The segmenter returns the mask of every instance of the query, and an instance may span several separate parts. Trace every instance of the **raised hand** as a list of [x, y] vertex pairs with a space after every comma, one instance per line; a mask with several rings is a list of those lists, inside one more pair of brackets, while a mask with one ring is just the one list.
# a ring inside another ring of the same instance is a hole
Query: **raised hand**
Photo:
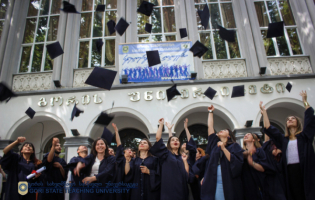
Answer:
[[167, 125], [168, 130], [171, 130], [174, 125], [174, 124], [171, 125], [170, 123], [166, 122], [165, 123], [166, 127]]
[[300, 96], [302, 96], [302, 100], [303, 102], [307, 102], [307, 94], [305, 90], [303, 93], [303, 89], [300, 93]]
[[115, 123], [112, 123], [112, 127], [113, 127], [115, 132], [118, 132], [118, 129]]
[[259, 105], [261, 112], [262, 115], [263, 113], [266, 109], [265, 110], [265, 106], [263, 106], [263, 102], [261, 100], [259, 104]]
[[185, 129], [188, 128], [188, 119], [187, 117], [184, 121], [184, 127]]
[[16, 141], [19, 143], [23, 143], [26, 139], [25, 137], [18, 137]]
[[60, 143], [58, 138], [53, 138], [52, 145], [55, 146], [58, 144], [56, 143]]
[[158, 123], [161, 125], [165, 124], [164, 123], [164, 118], [160, 118], [162, 119], [159, 119]]
[[209, 110], [214, 111], [215, 109], [213, 105], [212, 105], [208, 107], [208, 111], [211, 111]]

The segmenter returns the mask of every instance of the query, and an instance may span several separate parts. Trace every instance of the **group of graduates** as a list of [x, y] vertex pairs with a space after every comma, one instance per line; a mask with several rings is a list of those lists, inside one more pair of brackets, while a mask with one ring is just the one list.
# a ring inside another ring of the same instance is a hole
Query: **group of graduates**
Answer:
[[[23, 199], [30, 200], [64, 200], [64, 193], [29, 193], [23, 196], [18, 193], [18, 181], [41, 182], [48, 188], [47, 182], [59, 183], [66, 180], [68, 171], [71, 171], [71, 183], [75, 183], [74, 187], [87, 188], [93, 183], [97, 183], [100, 188], [108, 187], [108, 183], [134, 183], [137, 187], [130, 188], [129, 192], [105, 193], [88, 192], [70, 193], [70, 200], [90, 199], [131, 200], [188, 200], [190, 190], [194, 200], [253, 200], [315, 200], [315, 155], [312, 143], [315, 135], [315, 118], [313, 108], [308, 104], [306, 91], [300, 93], [305, 106], [304, 127], [297, 116], [289, 116], [286, 120], [285, 131], [284, 135], [276, 128], [271, 125], [265, 108], [261, 101], [259, 105], [263, 119], [265, 138], [263, 145], [258, 135], [253, 133], [245, 134], [242, 147], [237, 143], [233, 132], [229, 129], [221, 130], [215, 133], [213, 112], [216, 110], [212, 104], [208, 109], [208, 142], [205, 152], [197, 147], [188, 130], [188, 118], [183, 122], [188, 142], [181, 145], [179, 138], [171, 134], [172, 124], [165, 123], [169, 130], [169, 137], [166, 146], [162, 138], [164, 119], [159, 119], [159, 126], [156, 136], [156, 141], [153, 146], [148, 139], [144, 138], [139, 143], [137, 155], [134, 159], [130, 148], [124, 150], [119, 135], [117, 126], [113, 123], [117, 145], [117, 150], [115, 155], [105, 139], [99, 138], [94, 141], [90, 155], [86, 146], [79, 146], [78, 151], [78, 156], [71, 159], [68, 164], [58, 156], [62, 150], [58, 138], [53, 138], [51, 150], [44, 157], [42, 161], [36, 158], [34, 145], [26, 141], [22, 146], [19, 154], [13, 152], [11, 148], [25, 141], [25, 137], [18, 137], [16, 141], [7, 146], [3, 151], [4, 155], [0, 162], [1, 166], [8, 175], [5, 200], [12, 200]], [[41, 173], [36, 173], [33, 179], [27, 180], [26, 176], [42, 166], [46, 166], [46, 170]], [[127, 185], [121, 185], [120, 189], [125, 187], [127, 190]]]

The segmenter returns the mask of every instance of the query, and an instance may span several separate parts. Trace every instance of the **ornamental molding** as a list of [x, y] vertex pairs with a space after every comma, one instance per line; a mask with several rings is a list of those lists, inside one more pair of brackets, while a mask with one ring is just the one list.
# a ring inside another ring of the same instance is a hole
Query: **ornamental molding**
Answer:
[[311, 67], [309, 59], [309, 57], [286, 57], [284, 58], [281, 57], [277, 58], [268, 58], [268, 67], [270, 70], [271, 75], [281, 75], [300, 74], [309, 74], [313, 73]]
[[84, 87], [92, 87], [89, 85], [85, 84], [86, 79], [87, 79], [93, 70], [93, 68], [89, 68], [89, 69], [80, 70], [76, 70], [74, 71], [73, 88]]
[[222, 61], [213, 61], [203, 62], [204, 73], [205, 79], [215, 79], [230, 78], [247, 77], [247, 73], [245, 60], [226, 60]]
[[12, 89], [14, 92], [31, 91], [35, 91], [46, 90], [51, 89], [52, 77], [52, 72], [50, 73], [38, 73], [22, 74], [14, 75], [13, 78], [13, 85]]

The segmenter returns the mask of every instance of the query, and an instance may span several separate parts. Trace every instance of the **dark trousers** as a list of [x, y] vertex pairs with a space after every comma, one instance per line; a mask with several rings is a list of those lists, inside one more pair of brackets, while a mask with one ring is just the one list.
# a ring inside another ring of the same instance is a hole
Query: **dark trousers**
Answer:
[[304, 184], [304, 180], [303, 175], [301, 171], [301, 168], [300, 163], [296, 163], [298, 164], [293, 164], [287, 165], [288, 176], [289, 190], [290, 197], [288, 198], [291, 200], [305, 200]]

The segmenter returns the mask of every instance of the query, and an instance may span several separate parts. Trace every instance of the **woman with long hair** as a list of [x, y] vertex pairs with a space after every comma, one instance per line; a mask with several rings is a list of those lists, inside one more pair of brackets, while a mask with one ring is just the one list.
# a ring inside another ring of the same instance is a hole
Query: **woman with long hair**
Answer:
[[264, 128], [264, 132], [273, 140], [275, 144], [282, 152], [282, 167], [285, 177], [287, 199], [297, 200], [311, 200], [315, 199], [315, 192], [314, 188], [315, 182], [315, 172], [313, 169], [315, 165], [315, 155], [313, 147], [313, 142], [315, 134], [315, 120], [314, 111], [307, 101], [307, 93], [302, 91], [300, 94], [305, 107], [304, 126], [302, 126], [301, 120], [296, 116], [292, 115], [286, 118], [285, 135], [281, 134], [279, 130], [271, 125], [265, 107], [261, 101], [259, 105], [263, 116]]
[[138, 187], [131, 190], [131, 195], [130, 200], [144, 200], [148, 199], [153, 200], [160, 200], [160, 178], [159, 165], [158, 158], [154, 157], [149, 151], [152, 146], [151, 142], [146, 138], [142, 138], [138, 146], [138, 151], [137, 156], [131, 164], [126, 162], [125, 174], [129, 174], [131, 182], [138, 185]]
[[25, 142], [22, 146], [20, 150], [20, 154], [14, 153], [12, 150], [13, 147], [23, 142], [27, 139], [24, 137], [18, 137], [16, 141], [15, 141], [3, 149], [4, 157], [0, 160], [0, 164], [3, 169], [8, 175], [8, 179], [6, 184], [5, 193], [5, 199], [9, 199], [16, 200], [20, 199], [27, 200], [35, 200], [36, 196], [36, 193], [32, 193], [28, 192], [27, 194], [22, 196], [18, 192], [18, 183], [21, 181], [25, 181], [30, 183], [36, 180], [41, 174], [36, 174], [34, 179], [27, 180], [26, 177], [33, 172], [32, 171], [37, 169], [42, 162], [36, 158], [34, 145], [29, 142]]
[[253, 199], [260, 200], [264, 199], [264, 179], [266, 174], [275, 173], [274, 169], [267, 161], [265, 153], [262, 148], [258, 138], [256, 134], [250, 133], [246, 133], [243, 139], [244, 159], [243, 169], [242, 172], [243, 188], [245, 200], [249, 200]]
[[178, 137], [172, 136], [168, 138], [167, 147], [163, 142], [162, 135], [162, 131], [164, 124], [164, 120], [162, 117], [159, 121], [159, 127], [156, 136], [156, 142], [149, 151], [155, 156], [159, 158], [161, 169], [161, 199], [166, 200], [188, 200], [188, 186], [189, 166], [187, 160], [187, 156], [184, 152], [181, 156], [180, 151], [180, 142]]
[[[75, 176], [82, 176], [82, 172], [84, 174], [84, 178], [83, 178], [82, 182], [87, 185], [91, 183], [101, 183], [97, 186], [106, 187], [106, 183], [112, 181], [113, 176], [113, 172], [115, 165], [115, 157], [110, 155], [108, 151], [108, 145], [106, 140], [102, 138], [97, 138], [92, 145], [91, 153], [89, 155], [78, 162], [76, 167], [73, 171]], [[97, 192], [97, 188], [94, 187], [94, 193], [88, 193], [82, 192], [82, 199], [92, 198], [99, 199], [103, 198], [107, 199], [111, 196], [110, 194]]]
[[213, 105], [207, 108], [209, 113], [208, 118], [208, 142], [206, 150], [206, 153], [211, 156], [207, 162], [204, 177], [201, 183], [201, 200], [219, 200], [224, 199], [226, 200], [243, 199], [243, 193], [241, 175], [243, 163], [243, 150], [236, 142], [235, 136], [231, 130], [227, 129], [222, 130], [215, 134], [213, 123], [214, 125], [213, 116], [213, 112], [215, 109]]

